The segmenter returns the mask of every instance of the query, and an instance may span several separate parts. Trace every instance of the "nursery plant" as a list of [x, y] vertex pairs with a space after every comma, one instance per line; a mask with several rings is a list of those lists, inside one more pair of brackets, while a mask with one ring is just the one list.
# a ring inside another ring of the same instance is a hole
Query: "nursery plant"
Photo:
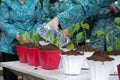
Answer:
[[[120, 64], [119, 62], [120, 58], [120, 50], [119, 52], [120, 48], [120, 40], [118, 39], [119, 38], [114, 35], [115, 33], [115, 28], [118, 30], [120, 30], [120, 25], [119, 27], [120, 23], [119, 25], [120, 21], [120, 18], [118, 17], [113, 20], [115, 21], [108, 26], [110, 26], [114, 24], [116, 24], [116, 27], [115, 25], [114, 30], [111, 30], [107, 32], [106, 33], [101, 30], [98, 30], [97, 33], [98, 36], [102, 36], [100, 35], [104, 36], [106, 41], [111, 43], [109, 44], [110, 45], [106, 47], [108, 48], [104, 51], [106, 52], [102, 52], [107, 55], [108, 55], [113, 58], [114, 58], [114, 63], [112, 71], [112, 74], [116, 74], [117, 72], [117, 65]], [[111, 38], [112, 35], [114, 39], [115, 40], [110, 40]], [[101, 40], [99, 43], [100, 43], [103, 41]], [[113, 42], [110, 42], [111, 41]]]
[[[23, 63], [27, 63], [26, 50], [26, 45], [22, 44], [18, 45], [16, 47], [19, 59], [19, 61]], [[20, 34], [19, 41], [22, 42], [28, 38], [28, 34], [29, 33], [25, 32], [21, 35]]]
[[[86, 42], [87, 38], [86, 29], [89, 30], [89, 24], [81, 22], [80, 24], [72, 24], [70, 28], [68, 30], [68, 36], [70, 36], [71, 38], [71, 44], [70, 44], [66, 47], [70, 50], [72, 50], [76, 47], [74, 47], [73, 38], [72, 37], [73, 37], [75, 33], [77, 33], [76, 36], [76, 40], [78, 41], [82, 39], [83, 38], [84, 38], [85, 42], [85, 46], [88, 44]], [[79, 32], [80, 29], [84, 30], [82, 31], [84, 32]], [[85, 37], [83, 37], [83, 36], [84, 36]], [[78, 43], [77, 44], [78, 46]]]
[[41, 68], [49, 70], [55, 69], [59, 69], [58, 68], [60, 62], [61, 56], [60, 57], [61, 52], [60, 47], [60, 38], [55, 38], [54, 34], [52, 32], [48, 31], [46, 35], [45, 41], [48, 42], [47, 40], [50, 39], [50, 43], [47, 45], [42, 45], [41, 44], [42, 48], [40, 48], [39, 53], [39, 57], [41, 64]]
[[[22, 42], [23, 41], [27, 39], [31, 40], [30, 41], [30, 43], [25, 44], [21, 44], [24, 45], [26, 47], [26, 49], [25, 47], [26, 53], [23, 54], [26, 54], [28, 64], [34, 66], [38, 66], [40, 63], [38, 57], [38, 53], [39, 39], [39, 35], [34, 31], [29, 32], [31, 33], [25, 32], [21, 35], [20, 36], [19, 40]], [[25, 58], [25, 55], [24, 56]]]
[[[64, 54], [60, 55], [62, 56], [63, 66], [64, 73], [68, 75], [79, 75], [81, 70], [82, 65], [85, 59], [84, 54], [79, 51], [81, 50], [78, 50], [80, 45], [77, 43], [75, 44], [73, 41], [73, 37], [76, 33], [76, 37], [77, 41], [81, 40], [83, 37], [84, 36], [86, 37], [84, 38], [86, 41], [87, 38], [85, 29], [89, 29], [89, 25], [86, 23], [81, 22], [80, 24], [72, 24], [70, 28], [68, 30], [68, 36], [72, 37], [71, 38], [71, 39], [70, 43], [68, 45], [63, 47], [63, 48], [67, 48], [69, 50], [62, 53]], [[80, 29], [83, 29], [83, 32], [79, 32]], [[85, 45], [87, 45], [86, 42]], [[74, 71], [73, 69], [74, 67]]]

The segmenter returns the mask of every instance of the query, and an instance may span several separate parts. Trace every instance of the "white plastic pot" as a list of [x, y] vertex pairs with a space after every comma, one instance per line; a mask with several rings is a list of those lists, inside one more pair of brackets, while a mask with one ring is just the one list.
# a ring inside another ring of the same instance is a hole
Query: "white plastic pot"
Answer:
[[60, 55], [62, 56], [63, 70], [66, 75], [79, 75], [81, 70], [82, 65], [85, 59], [84, 55]]
[[113, 58], [114, 58], [114, 62], [112, 66], [113, 66], [111, 73], [112, 74], [117, 74], [118, 73], [117, 70], [117, 65], [119, 65], [120, 63], [120, 56], [109, 56]]
[[84, 69], [89, 69], [89, 68], [86, 58], [92, 56], [94, 52], [95, 51], [91, 52], [84, 52], [85, 60], [82, 67]]
[[88, 62], [90, 73], [90, 80], [109, 80], [109, 76], [112, 68], [112, 65], [113, 61], [108, 61], [104, 62], [96, 61], [88, 60]]

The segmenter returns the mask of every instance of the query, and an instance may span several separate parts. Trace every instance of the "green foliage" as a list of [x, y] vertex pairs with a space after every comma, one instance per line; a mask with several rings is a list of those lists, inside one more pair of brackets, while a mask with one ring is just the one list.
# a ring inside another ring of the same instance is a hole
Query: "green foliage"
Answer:
[[46, 36], [46, 41], [50, 36], [51, 43], [55, 45], [60, 49], [60, 45], [61, 47], [60, 42], [60, 38], [55, 38], [53, 32], [52, 34], [49, 30]]
[[76, 35], [76, 39], [78, 40], [82, 39], [83, 33], [84, 32], [81, 32]]
[[[116, 27], [119, 31], [120, 29], [120, 17], [116, 17], [114, 20], [115, 25], [116, 23]], [[115, 43], [115, 48], [118, 50], [120, 50], [120, 41], [116, 36], [115, 40], [114, 45]]]
[[114, 31], [112, 30], [110, 31], [108, 31], [105, 36], [107, 42], [108, 40], [109, 42], [110, 35], [113, 35], [114, 33]]
[[114, 23], [118, 25], [120, 24], [120, 17], [116, 17], [114, 20]]
[[81, 23], [82, 28], [85, 29], [89, 30], [90, 28], [89, 29], [89, 24], [85, 23], [83, 23], [85, 24]]
[[21, 42], [27, 39], [28, 37], [28, 32], [25, 31], [21, 36], [20, 34], [19, 41], [21, 41]]
[[117, 37], [115, 40], [115, 46], [119, 51], [120, 49], [120, 41]]
[[[69, 29], [68, 30], [68, 35], [72, 37], [73, 37], [74, 34], [77, 33], [76, 36], [76, 40], [78, 41], [82, 39], [85, 33], [85, 42], [87, 38], [87, 37], [85, 29], [89, 30], [89, 24], [81, 22], [80, 24], [71, 24]], [[66, 47], [70, 50], [73, 50], [74, 49], [74, 45], [71, 39], [71, 44], [70, 44]], [[78, 32], [81, 28], [83, 31], [84, 32]]]
[[107, 47], [107, 51], [109, 52], [113, 51], [113, 47], [112, 46], [108, 46], [110, 47]]
[[97, 32], [97, 36], [100, 36], [105, 34], [104, 31], [100, 30], [97, 30], [96, 34]]
[[39, 44], [39, 37], [38, 33], [34, 32], [36, 31], [31, 31], [30, 34], [30, 41], [31, 43], [37, 45], [35, 44]]
[[[105, 33], [105, 32], [101, 30], [97, 30], [96, 32], [97, 36], [104, 36], [105, 40], [108, 41], [109, 41], [110, 35], [113, 35], [114, 31], [112, 30]], [[114, 49], [113, 48], [111, 44], [110, 46], [107, 47], [107, 51], [110, 52]], [[102, 40], [98, 43], [101, 43], [103, 39], [100, 39]]]
[[68, 50], [73, 50], [74, 48], [74, 44], [70, 43], [72, 44], [68, 44], [67, 47]]

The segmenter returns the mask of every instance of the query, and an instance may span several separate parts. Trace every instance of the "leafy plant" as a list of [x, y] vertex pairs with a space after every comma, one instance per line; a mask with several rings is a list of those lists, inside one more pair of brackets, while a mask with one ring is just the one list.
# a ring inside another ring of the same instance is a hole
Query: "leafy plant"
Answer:
[[52, 32], [48, 31], [46, 37], [46, 42], [48, 38], [52, 41], [50, 42], [55, 45], [60, 49], [60, 45], [61, 47], [60, 42], [60, 38], [55, 38], [54, 34]]
[[21, 36], [20, 34], [19, 40], [22, 42], [27, 39], [31, 40], [30, 41], [30, 43], [35, 44], [35, 46], [39, 44], [39, 37], [38, 33], [37, 33], [33, 31], [30, 32], [30, 36], [28, 36], [28, 32], [25, 31]]
[[[85, 29], [89, 30], [89, 24], [81, 22], [80, 24], [71, 24], [71, 26], [68, 30], [68, 35], [71, 37], [73, 37], [74, 34], [77, 33], [76, 36], [76, 40], [78, 41], [82, 39], [84, 35], [85, 37], [85, 41], [87, 40], [87, 36], [86, 31]], [[73, 50], [74, 49], [73, 38], [71, 38], [71, 43], [66, 47], [70, 50]], [[84, 30], [82, 31], [84, 32], [79, 32], [80, 29]], [[86, 46], [86, 42], [85, 43]], [[78, 43], [77, 42], [77, 44], [78, 44]]]
[[[103, 36], [104, 38], [103, 37], [99, 43], [102, 43], [103, 39], [105, 38], [106, 41], [111, 41], [109, 40], [110, 36], [111, 35], [115, 32], [113, 30], [106, 32], [105, 32], [101, 30], [97, 30], [96, 34], [97, 32], [97, 36]], [[107, 47], [107, 51], [110, 52], [113, 50], [112, 44], [109, 44], [111, 45]]]
[[34, 32], [36, 31], [31, 31], [30, 34], [30, 42], [36, 46], [39, 44], [39, 37], [38, 33]]
[[[116, 27], [119, 31], [120, 29], [120, 17], [116, 17], [114, 20], [115, 25], [116, 23]], [[115, 40], [114, 45], [115, 43], [115, 48], [118, 50], [120, 50], [120, 41], [116, 36]]]
[[21, 36], [20, 34], [19, 41], [21, 41], [21, 42], [27, 39], [28, 37], [28, 32], [25, 31]]

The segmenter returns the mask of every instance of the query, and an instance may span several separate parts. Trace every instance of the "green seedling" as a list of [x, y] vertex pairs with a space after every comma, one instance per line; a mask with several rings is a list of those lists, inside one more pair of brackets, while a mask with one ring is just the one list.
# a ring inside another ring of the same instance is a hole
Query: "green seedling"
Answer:
[[[81, 40], [83, 37], [84, 35], [85, 37], [85, 42], [87, 39], [86, 30], [85, 29], [89, 30], [89, 25], [86, 23], [81, 22], [80, 24], [72, 24], [70, 28], [68, 30], [68, 35], [71, 37], [73, 37], [74, 33], [77, 33], [76, 36], [77, 41]], [[73, 38], [71, 38], [71, 42], [70, 43], [67, 47], [69, 50], [73, 50], [74, 49]], [[82, 27], [83, 32], [79, 32], [79, 31]], [[86, 41], [85, 44], [86, 46]], [[78, 44], [78, 43], [77, 42], [77, 44]]]

